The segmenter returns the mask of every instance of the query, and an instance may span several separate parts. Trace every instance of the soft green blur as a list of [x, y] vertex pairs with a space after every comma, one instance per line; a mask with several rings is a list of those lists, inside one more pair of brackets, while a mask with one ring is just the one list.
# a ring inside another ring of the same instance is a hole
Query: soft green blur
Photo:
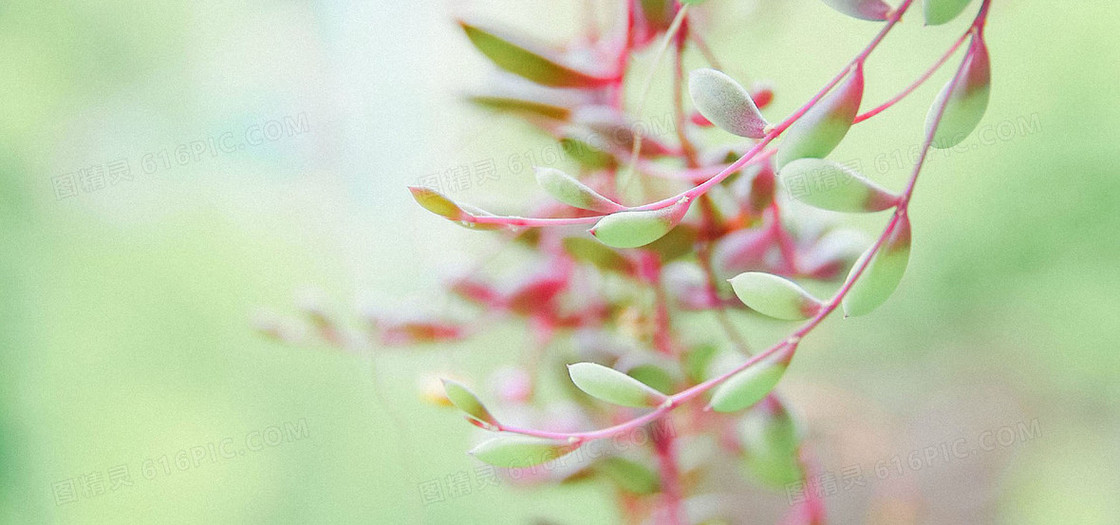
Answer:
[[[356, 321], [358, 304], [444, 306], [439, 277], [496, 248], [494, 238], [450, 226], [415, 206], [403, 186], [452, 167], [495, 158], [500, 178], [456, 195], [477, 203], [516, 211], [534, 191], [530, 170], [510, 166], [547, 143], [515, 120], [487, 115], [456, 102], [461, 91], [484, 85], [489, 68], [450, 24], [452, 13], [471, 12], [529, 28], [554, 41], [577, 30], [581, 1], [416, 2], [22, 0], [0, 6], [0, 369], [0, 523], [526, 523], [542, 516], [559, 523], [617, 523], [609, 486], [586, 483], [538, 491], [473, 486], [471, 493], [424, 505], [423, 483], [473, 471], [477, 463], [464, 454], [478, 434], [454, 412], [422, 403], [416, 386], [428, 371], [451, 371], [480, 383], [486, 370], [514, 361], [532, 340], [512, 325], [452, 347], [378, 350], [371, 360], [318, 345], [302, 348], [279, 345], [253, 333], [250, 320], [261, 308], [294, 316], [299, 296], [314, 288], [339, 318]], [[806, 341], [780, 389], [810, 423], [823, 467], [835, 473], [856, 463], [873, 479], [873, 465], [929, 447], [1038, 422], [1033, 437], [970, 458], [891, 475], [828, 498], [840, 523], [1107, 523], [1120, 516], [1120, 269], [1119, 111], [1115, 91], [1120, 59], [1115, 3], [1098, 0], [1059, 5], [995, 0], [987, 35], [993, 63], [992, 102], [980, 129], [963, 150], [931, 157], [911, 209], [915, 240], [912, 263], [898, 293], [872, 316], [830, 321]], [[711, 0], [708, 39], [732, 76], [773, 79], [778, 97], [766, 115], [773, 120], [796, 108], [872, 37], [876, 24], [846, 20], [817, 1]], [[898, 188], [910, 149], [919, 142], [926, 108], [949, 73], [944, 71], [907, 101], [853, 130], [834, 158], [859, 160], [869, 177]], [[925, 28], [915, 11], [868, 64], [865, 105], [887, 99], [927, 66], [968, 22]], [[127, 158], [133, 178], [59, 200], [54, 178]], [[274, 140], [224, 152], [218, 146], [227, 131], [236, 143], [274, 121], [291, 125]], [[126, 464], [132, 485], [112, 488], [109, 474]], [[89, 474], [102, 477], [103, 495], [81, 493]], [[75, 480], [77, 501], [58, 500], [67, 480]], [[882, 227], [882, 216], [852, 221], [869, 231]], [[760, 342], [786, 325], [760, 323]], [[668, 91], [660, 80], [650, 99], [663, 101]], [[668, 106], [652, 101], [649, 114], [663, 114]], [[558, 21], [545, 23], [544, 10], [558, 10]], [[223, 458], [220, 444], [245, 453]], [[254, 449], [280, 432], [286, 439]], [[644, 78], [649, 56], [635, 66]]]

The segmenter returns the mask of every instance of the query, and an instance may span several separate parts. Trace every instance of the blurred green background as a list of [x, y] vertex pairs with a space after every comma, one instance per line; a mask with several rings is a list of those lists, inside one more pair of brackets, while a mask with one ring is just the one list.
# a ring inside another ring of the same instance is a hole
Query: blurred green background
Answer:
[[[590, 484], [528, 492], [502, 485], [424, 505], [419, 488], [477, 465], [465, 454], [476, 434], [452, 412], [422, 403], [416, 386], [426, 371], [453, 371], [481, 382], [484, 371], [514, 359], [530, 339], [512, 325], [460, 345], [378, 351], [369, 359], [322, 347], [292, 348], [254, 334], [249, 319], [262, 307], [290, 316], [304, 290], [318, 290], [331, 313], [356, 320], [357, 305], [443, 304], [439, 276], [498, 245], [491, 237], [453, 227], [415, 207], [403, 186], [455, 166], [495, 158], [500, 178], [456, 196], [516, 210], [533, 191], [529, 171], [511, 169], [508, 158], [548, 144], [512, 118], [496, 118], [460, 104], [458, 93], [485, 84], [489, 69], [450, 21], [463, 12], [530, 29], [555, 42], [577, 30], [581, 1], [416, 2], [7, 1], [0, 9], [0, 320], [0, 520], [7, 523], [526, 523], [543, 516], [561, 523], [617, 523], [607, 487]], [[825, 469], [872, 465], [930, 446], [1026, 425], [1037, 431], [985, 454], [869, 482], [828, 499], [837, 523], [1118, 523], [1120, 512], [1120, 289], [1120, 188], [1114, 161], [1120, 153], [1120, 106], [1114, 98], [1120, 60], [1114, 3], [1101, 0], [1056, 5], [995, 0], [987, 34], [993, 62], [993, 100], [978, 135], [950, 155], [935, 155], [923, 174], [912, 209], [916, 249], [903, 286], [886, 307], [865, 318], [830, 321], [805, 343], [782, 389], [810, 422]], [[848, 20], [813, 0], [714, 0], [698, 11], [712, 45], [734, 76], [771, 79], [778, 95], [767, 114], [776, 119], [800, 105], [873, 35], [876, 25]], [[859, 160], [869, 176], [896, 188], [906, 174], [896, 160], [918, 142], [927, 105], [949, 73], [944, 71], [910, 99], [855, 130], [834, 157]], [[869, 63], [867, 101], [885, 100], [925, 68], [968, 22], [929, 28], [910, 15]], [[876, 230], [881, 217], [855, 223]], [[245, 454], [222, 455], [222, 442]], [[204, 449], [204, 459], [176, 460]], [[661, 82], [650, 100], [665, 99]]]

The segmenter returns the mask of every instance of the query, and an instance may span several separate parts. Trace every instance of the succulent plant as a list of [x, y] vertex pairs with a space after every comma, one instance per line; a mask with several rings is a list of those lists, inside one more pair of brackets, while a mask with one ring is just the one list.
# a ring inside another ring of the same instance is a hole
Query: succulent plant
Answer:
[[[783, 118], [765, 118], [773, 91], [767, 87], [748, 89], [721, 69], [702, 38], [703, 19], [689, 16], [696, 9], [718, 9], [720, 1], [628, 0], [619, 31], [574, 41], [562, 51], [478, 21], [458, 21], [469, 41], [499, 68], [537, 86], [519, 91], [506, 85], [468, 99], [486, 109], [522, 118], [558, 142], [580, 167], [578, 174], [540, 165], [534, 174], [542, 191], [556, 201], [519, 217], [486, 212], [425, 187], [410, 188], [422, 207], [459, 225], [507, 237], [534, 251], [536, 260], [519, 275], [492, 282], [473, 274], [454, 278], [448, 291], [478, 308], [471, 320], [370, 315], [373, 344], [417, 344], [466, 338], [499, 317], [523, 319], [539, 345], [536, 358], [494, 380], [499, 392], [476, 394], [461, 381], [445, 380], [446, 400], [490, 436], [471, 451], [474, 457], [524, 479], [553, 482], [596, 476], [615, 484], [629, 522], [685, 523], [699, 516], [734, 519], [694, 480], [724, 463], [740, 463], [745, 478], [772, 487], [809, 479], [813, 459], [795, 412], [776, 392], [801, 342], [838, 308], [847, 316], [869, 314], [886, 301], [903, 280], [910, 252], [911, 228], [908, 207], [930, 147], [951, 148], [976, 128], [988, 103], [990, 72], [984, 30], [991, 0], [983, 0], [971, 25], [923, 75], [883, 104], [861, 112], [867, 61], [916, 1], [903, 0], [894, 8], [879, 0], [823, 0], [837, 12], [881, 25], [871, 42], [799, 108]], [[889, 190], [827, 157], [853, 127], [892, 107], [929, 79], [968, 41], [962, 62], [929, 110], [919, 157], [904, 188]], [[626, 99], [632, 58], [647, 49], [655, 51], [656, 67], [667, 57], [673, 62], [674, 137], [652, 137], [641, 125], [649, 78], [635, 101]], [[883, 231], [869, 244], [836, 221], [826, 225], [790, 212], [789, 200], [837, 213], [889, 213]], [[769, 347], [751, 351], [729, 311], [798, 323]], [[699, 341], [681, 337], [682, 318], [698, 310], [714, 311], [724, 332]], [[942, 24], [962, 13], [969, 0], [923, 0], [928, 25]], [[617, 440], [644, 428], [652, 437], [644, 445], [567, 459], [603, 440]], [[819, 494], [811, 494], [789, 510], [788, 523], [823, 523], [824, 505]], [[708, 463], [682, 465], [679, 452], [705, 435], [720, 437]], [[568, 385], [566, 405], [540, 396], [533, 386], [545, 376], [558, 376]], [[345, 337], [332, 320], [317, 316], [319, 332], [341, 346], [369, 343], [363, 336]], [[709, 63], [686, 74], [685, 49], [698, 48]], [[827, 298], [817, 299], [802, 284], [813, 280], [812, 289], [834, 288]], [[727, 147], [728, 137], [725, 132], [743, 140]]]

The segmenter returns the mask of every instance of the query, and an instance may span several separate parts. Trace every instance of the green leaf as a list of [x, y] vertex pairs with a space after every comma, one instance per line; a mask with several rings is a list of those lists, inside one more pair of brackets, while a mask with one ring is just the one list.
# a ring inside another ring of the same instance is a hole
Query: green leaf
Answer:
[[963, 74], [947, 83], [927, 114], [926, 129], [928, 134], [936, 119], [938, 109], [944, 102], [945, 108], [935, 133], [931, 146], [941, 149], [951, 148], [964, 140], [976, 127], [982, 119], [988, 104], [990, 93], [990, 64], [988, 51], [982, 39], [976, 38], [972, 43], [964, 64], [962, 64]]
[[562, 242], [565, 251], [576, 260], [592, 264], [602, 270], [626, 273], [631, 270], [632, 264], [620, 254], [598, 242], [584, 237], [567, 237]]
[[462, 208], [446, 197], [437, 191], [429, 188], [423, 187], [410, 186], [409, 189], [413, 197], [421, 206], [430, 211], [445, 218], [456, 221], [462, 219], [467, 215]]
[[657, 493], [660, 489], [659, 476], [649, 468], [642, 464], [619, 456], [611, 456], [597, 463], [597, 468], [606, 475], [617, 485], [622, 489], [630, 493], [642, 495]]
[[735, 412], [754, 405], [766, 397], [778, 383], [787, 368], [787, 363], [780, 359], [769, 358], [761, 361], [736, 374], [728, 379], [715, 390], [710, 402], [712, 409], [718, 412]]
[[847, 80], [814, 106], [785, 132], [775, 160], [780, 173], [785, 165], [793, 160], [807, 157], [816, 158], [824, 158], [840, 143], [848, 131], [857, 115], [862, 98], [864, 79], [862, 68], [858, 66], [848, 76]]
[[852, 170], [829, 160], [810, 158], [803, 158], [791, 162], [782, 170], [779, 178], [790, 196], [802, 202], [821, 209], [842, 212], [873, 212], [880, 211], [896, 206], [899, 197], [884, 189]]
[[798, 461], [798, 449], [800, 445], [800, 432], [796, 423], [780, 405], [765, 403], [748, 413], [741, 421], [738, 427], [739, 438], [744, 450], [744, 462], [750, 473], [768, 486], [783, 487], [802, 479]]
[[730, 279], [733, 290], [739, 299], [750, 308], [762, 314], [782, 320], [795, 320], [808, 319], [817, 313], [821, 306], [820, 302], [797, 284], [779, 276], [761, 272], [747, 272]]
[[852, 17], [859, 19], [873, 21], [883, 21], [887, 19], [892, 10], [890, 6], [881, 0], [823, 0], [825, 4], [840, 12]]
[[592, 396], [604, 401], [619, 405], [633, 407], [650, 407], [658, 405], [665, 400], [666, 396], [647, 385], [621, 372], [598, 364], [586, 362], [573, 364], [568, 366], [570, 376], [574, 384], [583, 391]]
[[610, 213], [626, 209], [621, 205], [612, 201], [561, 170], [547, 167], [536, 167], [534, 171], [538, 184], [557, 200], [568, 205], [582, 209]]
[[566, 455], [576, 449], [578, 445], [566, 442], [513, 434], [502, 434], [481, 443], [474, 448], [469, 453], [478, 459], [491, 465], [504, 468], [521, 468], [539, 465]]
[[455, 381], [448, 379], [441, 379], [448, 399], [459, 409], [474, 419], [493, 425], [498, 425], [497, 421], [488, 411], [476, 395], [469, 389], [465, 386]]
[[873, 259], [842, 300], [842, 306], [847, 316], [857, 316], [869, 313], [885, 302], [898, 286], [905, 272], [911, 249], [911, 230], [907, 215], [901, 215], [880, 249], [872, 257], [870, 249], [862, 255], [852, 268], [853, 273], [870, 255]]
[[562, 62], [555, 52], [545, 49], [541, 46], [493, 28], [487, 28], [460, 20], [459, 24], [475, 46], [498, 66], [503, 69], [545, 86], [568, 88], [591, 88], [604, 86], [616, 82], [615, 78], [601, 76], [579, 70]]
[[958, 16], [972, 0], [923, 0], [924, 14], [925, 20], [927, 25], [940, 25], [949, 22]]
[[713, 69], [699, 69], [691, 72], [689, 79], [689, 92], [696, 109], [706, 118], [721, 129], [742, 137], [761, 138], [765, 136], [768, 123], [762, 115], [746, 89], [732, 78], [723, 73]]
[[679, 202], [660, 210], [628, 211], [617, 212], [602, 218], [590, 231], [603, 244], [617, 248], [636, 248], [652, 243], [665, 235], [675, 227], [683, 218], [688, 209], [688, 201], [683, 199]]

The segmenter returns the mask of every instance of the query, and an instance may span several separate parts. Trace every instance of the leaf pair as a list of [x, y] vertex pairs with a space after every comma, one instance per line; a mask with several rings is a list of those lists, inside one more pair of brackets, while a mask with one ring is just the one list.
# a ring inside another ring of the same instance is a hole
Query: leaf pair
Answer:
[[[468, 453], [482, 461], [492, 465], [507, 468], [521, 468], [541, 464], [560, 457], [578, 448], [579, 443], [539, 438], [517, 434], [499, 433], [498, 435], [481, 443]], [[455, 407], [464, 412], [472, 423], [489, 430], [494, 429], [500, 425], [477, 396], [469, 388], [453, 380], [442, 379], [447, 397]]]
[[[854, 264], [849, 274], [849, 279], [867, 261], [867, 266], [842, 299], [841, 304], [847, 316], [857, 316], [869, 313], [885, 302], [899, 285], [907, 267], [911, 248], [911, 231], [907, 214], [897, 215], [881, 246], [877, 250], [867, 249]], [[797, 320], [808, 319], [820, 311], [822, 303], [797, 284], [785, 278], [763, 272], [747, 272], [729, 280], [736, 295], [745, 305], [762, 314], [781, 320]]]

